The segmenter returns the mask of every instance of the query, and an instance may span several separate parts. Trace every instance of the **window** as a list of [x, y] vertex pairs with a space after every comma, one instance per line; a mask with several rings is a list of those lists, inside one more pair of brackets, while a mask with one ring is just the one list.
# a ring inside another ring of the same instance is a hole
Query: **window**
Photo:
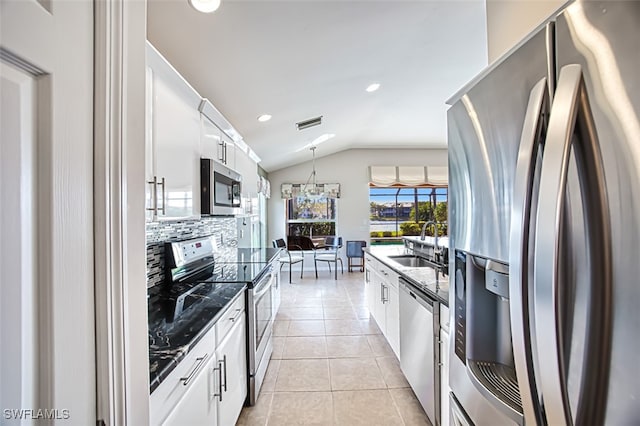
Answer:
[[[401, 187], [370, 187], [370, 231], [372, 243], [401, 243], [401, 236], [419, 235], [423, 224], [427, 221], [436, 220], [438, 224], [439, 236], [447, 235], [447, 215], [448, 187], [410, 187], [405, 186]], [[427, 235], [434, 235], [433, 227], [426, 230]]]
[[287, 200], [287, 235], [292, 236], [319, 236], [336, 235], [336, 199], [327, 197], [315, 197], [297, 196]]

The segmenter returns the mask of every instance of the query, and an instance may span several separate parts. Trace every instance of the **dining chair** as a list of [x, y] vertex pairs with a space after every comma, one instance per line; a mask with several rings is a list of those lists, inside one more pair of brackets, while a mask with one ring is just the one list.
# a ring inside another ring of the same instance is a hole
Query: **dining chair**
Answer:
[[291, 235], [287, 237], [287, 244], [289, 247], [298, 246], [300, 250], [305, 251], [309, 251], [313, 252], [316, 248], [316, 246], [311, 238], [307, 236], [299, 236]]
[[316, 278], [318, 278], [317, 263], [318, 261], [327, 263], [329, 267], [329, 271], [331, 274], [331, 263], [334, 263], [335, 273], [335, 278], [337, 281], [337, 265], [340, 261], [341, 269], [341, 273], [344, 273], [343, 262], [339, 254], [339, 251], [342, 246], [342, 237], [329, 236], [325, 238], [324, 245], [318, 248], [314, 253], [314, 263]]
[[[273, 248], [280, 248], [284, 249], [284, 250], [279, 259], [281, 264], [280, 268], [282, 268], [285, 264], [289, 264], [289, 282], [292, 283], [292, 266], [297, 263], [301, 263], [301, 273], [300, 277], [303, 278], [304, 262], [304, 256], [299, 246], [291, 245], [287, 246], [284, 239], [277, 239], [272, 241]], [[294, 248], [294, 252], [292, 253], [289, 248]], [[300, 250], [300, 253], [295, 252], [295, 250]]]
[[[357, 241], [346, 241], [346, 254], [348, 262], [348, 271], [351, 272], [353, 267], [358, 267], [362, 273], [365, 269], [364, 262], [364, 255], [363, 248], [367, 245], [366, 241], [359, 240]], [[356, 259], [360, 259], [357, 264], [353, 262]]]

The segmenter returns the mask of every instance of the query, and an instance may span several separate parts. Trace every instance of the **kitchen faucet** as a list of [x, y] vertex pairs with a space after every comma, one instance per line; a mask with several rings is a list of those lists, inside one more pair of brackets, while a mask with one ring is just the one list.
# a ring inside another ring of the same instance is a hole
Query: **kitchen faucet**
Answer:
[[436, 262], [440, 260], [439, 259], [441, 253], [438, 247], [438, 223], [435, 221], [427, 221], [423, 226], [421, 231], [420, 238], [421, 241], [425, 241], [426, 229], [429, 225], [434, 225], [434, 238], [435, 236], [434, 245], [433, 258]]
[[437, 222], [435, 221], [428, 221], [423, 225], [420, 236], [420, 241], [424, 241], [426, 233], [426, 229], [428, 225], [432, 225], [434, 226], [435, 244], [437, 248], [438, 233]]

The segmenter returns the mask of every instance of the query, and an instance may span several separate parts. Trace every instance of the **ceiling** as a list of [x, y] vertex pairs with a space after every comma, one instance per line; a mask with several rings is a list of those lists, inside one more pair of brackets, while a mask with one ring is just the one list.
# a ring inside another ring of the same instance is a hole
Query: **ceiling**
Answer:
[[[262, 160], [261, 165], [267, 172], [310, 160], [311, 152], [301, 148], [322, 134], [331, 133], [337, 136], [318, 146], [316, 156], [323, 156], [350, 148], [446, 148], [446, 100], [487, 65], [486, 16], [484, 1], [438, 0], [407, 1], [345, 0], [340, 1], [284, 0], [222, 0], [222, 6], [213, 14], [202, 14], [192, 9], [186, 0], [148, 0], [148, 39], [192, 85], [202, 96], [208, 98], [234, 126]], [[322, 125], [300, 131], [296, 130], [295, 122], [323, 115]], [[382, 84], [378, 91], [369, 94], [364, 88], [375, 82]], [[264, 124], [256, 120], [263, 113], [274, 117]]]

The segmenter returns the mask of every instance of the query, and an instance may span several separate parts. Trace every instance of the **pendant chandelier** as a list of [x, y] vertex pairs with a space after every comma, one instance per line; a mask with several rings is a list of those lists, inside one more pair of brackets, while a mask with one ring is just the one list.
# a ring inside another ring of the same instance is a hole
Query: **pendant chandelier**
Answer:
[[309, 177], [304, 185], [300, 189], [301, 194], [308, 198], [321, 198], [325, 196], [324, 189], [324, 185], [318, 185], [316, 180], [315, 157], [315, 151], [317, 148], [317, 146], [311, 146], [310, 149], [312, 153], [312, 171]]
[[309, 148], [312, 152], [312, 170], [305, 184], [291, 183], [283, 183], [281, 186], [281, 194], [283, 199], [290, 199], [298, 197], [303, 197], [309, 200], [317, 200], [323, 198], [340, 198], [340, 184], [336, 183], [331, 183], [317, 184], [317, 174], [315, 166], [315, 151], [317, 146], [313, 145]]

